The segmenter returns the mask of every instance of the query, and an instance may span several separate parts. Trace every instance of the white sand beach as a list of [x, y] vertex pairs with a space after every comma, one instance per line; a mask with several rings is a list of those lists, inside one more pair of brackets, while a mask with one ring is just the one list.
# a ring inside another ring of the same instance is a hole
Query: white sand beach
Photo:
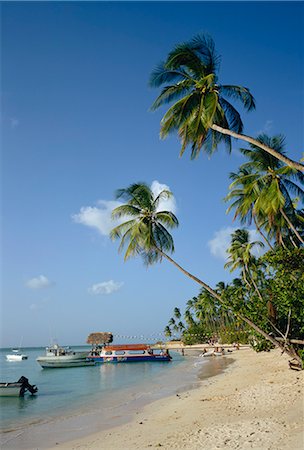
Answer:
[[153, 448], [174, 449], [204, 449], [208, 450], [219, 449], [236, 449], [299, 450], [304, 448], [304, 401], [303, 390], [304, 372], [293, 371], [288, 368], [288, 357], [276, 350], [266, 353], [256, 353], [251, 350], [242, 350], [232, 353], [233, 362], [225, 372], [210, 379], [202, 380], [199, 388], [156, 401], [137, 411], [131, 422], [77, 440], [64, 443], [57, 442], [56, 449], [65, 449], [144, 450]]

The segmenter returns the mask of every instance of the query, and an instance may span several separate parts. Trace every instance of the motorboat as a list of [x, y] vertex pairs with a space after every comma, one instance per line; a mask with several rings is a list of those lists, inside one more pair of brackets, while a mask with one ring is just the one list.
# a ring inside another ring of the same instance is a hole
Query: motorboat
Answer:
[[9, 361], [18, 361], [27, 360], [28, 358], [28, 356], [27, 355], [22, 353], [21, 349], [23, 338], [24, 337], [22, 337], [18, 348], [13, 348], [12, 350], [12, 354], [10, 354], [6, 355], [6, 359]]
[[13, 354], [8, 354], [6, 355], [6, 359], [9, 361], [18, 361], [27, 360], [28, 358], [28, 356], [20, 351], [20, 349], [12, 349]]
[[93, 365], [92, 362], [87, 360], [88, 352], [77, 352], [72, 350], [68, 347], [62, 347], [56, 344], [50, 347], [46, 347], [46, 352], [44, 356], [39, 356], [36, 360], [42, 368], [60, 368], [77, 367], [89, 365]]
[[152, 362], [170, 361], [172, 359], [168, 351], [163, 349], [155, 348], [154, 349], [150, 346], [145, 344], [125, 344], [123, 345], [113, 345], [97, 346], [92, 349], [88, 356], [88, 361], [93, 361], [98, 364], [99, 363], [110, 363], [133, 362], [151, 361]]
[[30, 385], [27, 378], [23, 376], [16, 382], [1, 382], [0, 385], [0, 397], [23, 397], [26, 392], [28, 392], [33, 395], [37, 393], [38, 389], [35, 385]]

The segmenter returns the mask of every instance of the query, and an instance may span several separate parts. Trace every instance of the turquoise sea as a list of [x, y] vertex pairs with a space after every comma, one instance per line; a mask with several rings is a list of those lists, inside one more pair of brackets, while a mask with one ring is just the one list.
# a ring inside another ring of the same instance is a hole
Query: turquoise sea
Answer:
[[[0, 448], [29, 449], [47, 448], [65, 440], [73, 439], [127, 421], [143, 405], [154, 400], [194, 387], [199, 382], [198, 375], [207, 369], [206, 374], [213, 363], [194, 356], [183, 357], [178, 352], [171, 352], [174, 359], [170, 362], [152, 362], [110, 364], [62, 369], [42, 369], [36, 361], [37, 356], [44, 354], [45, 348], [23, 348], [22, 353], [28, 354], [28, 360], [17, 362], [7, 362], [5, 355], [11, 353], [11, 349], [0, 349], [0, 375], [1, 381], [9, 382], [16, 381], [23, 375], [29, 379], [30, 384], [36, 384], [39, 390], [37, 395], [33, 396], [26, 394], [24, 398], [0, 398], [1, 432]], [[216, 361], [216, 371], [222, 370], [223, 362]], [[90, 347], [76, 347], [72, 350], [83, 351]]]

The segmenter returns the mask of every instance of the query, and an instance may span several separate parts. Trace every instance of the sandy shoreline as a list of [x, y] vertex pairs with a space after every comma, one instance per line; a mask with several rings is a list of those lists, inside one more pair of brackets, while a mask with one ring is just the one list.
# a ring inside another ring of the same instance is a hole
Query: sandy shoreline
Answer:
[[304, 408], [303, 391], [304, 372], [289, 371], [286, 354], [281, 356], [277, 351], [257, 354], [250, 350], [242, 350], [233, 353], [234, 363], [222, 374], [208, 380], [202, 381], [199, 388], [168, 398], [164, 398], [146, 406], [137, 412], [134, 419], [129, 423], [79, 439], [62, 444], [58, 442], [55, 449], [91, 449], [142, 450], [161, 447], [165, 449], [250, 449], [304, 449], [303, 416]]

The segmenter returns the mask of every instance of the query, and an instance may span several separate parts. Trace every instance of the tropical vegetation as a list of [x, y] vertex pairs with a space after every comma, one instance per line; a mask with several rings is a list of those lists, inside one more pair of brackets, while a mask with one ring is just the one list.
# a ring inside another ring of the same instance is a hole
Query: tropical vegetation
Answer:
[[158, 65], [153, 71], [150, 78], [150, 86], [157, 88], [164, 86], [150, 109], [155, 110], [164, 105], [173, 103], [163, 117], [161, 121], [160, 137], [165, 138], [169, 133], [177, 132], [181, 141], [181, 154], [183, 154], [187, 146], [191, 145], [191, 155], [194, 159], [199, 153], [201, 149], [210, 154], [214, 152], [220, 143], [224, 143], [229, 151], [231, 151], [231, 138], [237, 138], [254, 145], [280, 160], [285, 164], [304, 172], [304, 166], [300, 163], [292, 160], [285, 155], [279, 152], [272, 146], [243, 134], [243, 123], [239, 112], [229, 100], [236, 100], [248, 111], [255, 109], [255, 99], [247, 87], [219, 83], [218, 74], [220, 59], [216, 52], [213, 39], [206, 35], [197, 35], [188, 42], [177, 45], [168, 55], [166, 60]]
[[[189, 272], [173, 259], [174, 241], [170, 231], [178, 226], [178, 218], [170, 211], [160, 210], [160, 202], [174, 195], [167, 189], [155, 195], [146, 183], [139, 182], [117, 191], [117, 197], [125, 202], [113, 210], [112, 217], [123, 222], [111, 230], [111, 239], [120, 240], [119, 251], [125, 251], [125, 260], [135, 256], [142, 257], [145, 264], [150, 265], [165, 259], [200, 286], [198, 294], [187, 302], [184, 315], [177, 306], [164, 331], [167, 338], [181, 337], [185, 343], [203, 342], [213, 337], [226, 343], [233, 342], [251, 342], [257, 351], [277, 347], [291, 356], [302, 369], [304, 325], [304, 216], [303, 165], [287, 157], [282, 134], [272, 137], [262, 134], [255, 139], [242, 134], [243, 126], [240, 114], [229, 100], [238, 100], [247, 111], [255, 109], [255, 101], [249, 89], [243, 86], [223, 85], [218, 82], [219, 58], [216, 53], [214, 43], [210, 37], [203, 35], [175, 47], [168, 56], [152, 73], [149, 83], [154, 87], [164, 87], [152, 106], [153, 111], [167, 103], [173, 103], [161, 121], [161, 138], [177, 131], [182, 143], [181, 155], [189, 145], [193, 159], [203, 150], [210, 154], [222, 143], [231, 151], [231, 138], [237, 138], [249, 143], [249, 147], [240, 149], [246, 160], [235, 173], [229, 174], [232, 182], [225, 200], [230, 203], [228, 211], [234, 210], [234, 218], [243, 226], [255, 226], [257, 238], [252, 239], [252, 232], [245, 228], [237, 229], [232, 233], [225, 268], [239, 275], [229, 283], [219, 282], [214, 289], [204, 281]], [[257, 249], [263, 250], [264, 254], [256, 253]]]

